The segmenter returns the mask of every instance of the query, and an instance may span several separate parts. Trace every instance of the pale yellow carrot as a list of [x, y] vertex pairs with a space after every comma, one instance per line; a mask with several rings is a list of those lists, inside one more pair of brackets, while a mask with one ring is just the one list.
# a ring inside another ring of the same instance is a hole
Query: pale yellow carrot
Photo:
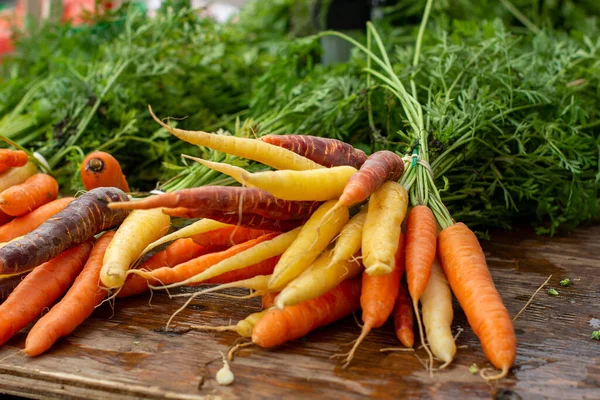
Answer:
[[20, 184], [26, 181], [30, 177], [37, 173], [37, 168], [34, 163], [30, 162], [26, 162], [28, 163], [21, 167], [14, 167], [0, 174], [0, 192], [5, 190], [12, 186]]
[[367, 211], [368, 207], [365, 206], [354, 216], [350, 220], [342, 229], [336, 241], [330, 263], [335, 264], [350, 258], [361, 249], [362, 241], [362, 235], [364, 223], [366, 219]]

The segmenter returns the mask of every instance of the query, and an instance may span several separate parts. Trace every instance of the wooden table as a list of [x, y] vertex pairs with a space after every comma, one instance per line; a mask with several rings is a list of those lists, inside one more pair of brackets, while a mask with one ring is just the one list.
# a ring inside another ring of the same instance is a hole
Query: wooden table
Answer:
[[[469, 372], [469, 365], [488, 366], [477, 339], [467, 325], [462, 310], [455, 304], [455, 329], [465, 328], [457, 341], [459, 348], [454, 364], [430, 377], [415, 355], [424, 358], [424, 351], [410, 352], [380, 353], [378, 349], [398, 345], [390, 324], [373, 332], [359, 350], [351, 366], [344, 371], [330, 355], [348, 350], [348, 343], [358, 335], [359, 329], [352, 317], [312, 333], [308, 337], [272, 350], [250, 348], [240, 351], [231, 366], [236, 378], [232, 387], [219, 387], [213, 378], [221, 363], [219, 351], [226, 351], [237, 336], [232, 333], [216, 333], [180, 330], [176, 333], [160, 332], [170, 314], [183, 303], [182, 297], [171, 300], [163, 294], [156, 294], [149, 306], [148, 295], [117, 301], [113, 317], [109, 306], [104, 306], [70, 336], [60, 341], [49, 353], [34, 359], [27, 358], [20, 351], [24, 345], [25, 334], [21, 333], [0, 349], [0, 392], [36, 398], [127, 399], [137, 398], [220, 399], [307, 398], [317, 396], [321, 399], [371, 398], [447, 398], [451, 399], [490, 398], [514, 399], [515, 394], [525, 399], [551, 398], [562, 399], [600, 399], [600, 342], [590, 339], [600, 316], [600, 225], [580, 229], [568, 237], [547, 238], [521, 232], [494, 233], [492, 242], [483, 243], [494, 279], [511, 315], [515, 315], [551, 273], [552, 279], [515, 323], [519, 347], [515, 366], [507, 379], [489, 384]], [[250, 302], [240, 305], [234, 301], [215, 297], [200, 298], [177, 319], [181, 327], [188, 323], [220, 325], [237, 320], [258, 309], [258, 303]], [[574, 284], [567, 288], [560, 287], [559, 280], [570, 277]], [[559, 290], [559, 296], [550, 296], [547, 292], [548, 286]], [[205, 375], [202, 389], [198, 384]]]

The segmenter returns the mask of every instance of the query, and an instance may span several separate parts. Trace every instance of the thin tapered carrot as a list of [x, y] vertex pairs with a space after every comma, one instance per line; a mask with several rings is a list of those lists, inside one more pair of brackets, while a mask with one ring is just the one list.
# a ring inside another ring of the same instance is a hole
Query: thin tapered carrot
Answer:
[[175, 208], [173, 209], [165, 208], [161, 210], [166, 214], [172, 217], [177, 217], [189, 219], [206, 218], [228, 224], [240, 226], [255, 229], [264, 229], [272, 231], [289, 231], [303, 224], [307, 220], [301, 219], [278, 220], [267, 218], [263, 216], [255, 214], [245, 213], [241, 215], [237, 212], [223, 212], [211, 210], [182, 208]]
[[0, 209], [0, 229], [2, 229], [2, 227], [10, 222], [15, 218], [5, 213]]
[[53, 177], [47, 174], [35, 174], [21, 184], [13, 186], [0, 193], [0, 207], [6, 214], [14, 216], [21, 216], [30, 212], [49, 202], [53, 201], [58, 196], [58, 183]]
[[378, 188], [386, 181], [398, 181], [404, 172], [404, 163], [401, 157], [390, 151], [384, 150], [372, 153], [360, 168], [348, 181], [339, 199], [338, 204], [340, 206], [350, 207], [365, 200]]
[[100, 187], [116, 187], [126, 192], [130, 192], [129, 186], [125, 176], [123, 174], [120, 164], [111, 154], [100, 151], [94, 151], [86, 156], [80, 168], [80, 175], [85, 188], [89, 190]]
[[165, 285], [177, 282], [180, 283], [199, 283], [206, 282], [206, 280], [191, 282], [185, 281], [201, 273], [216, 264], [223, 261], [272, 238], [278, 234], [269, 234], [232, 247], [226, 250], [220, 252], [207, 254], [175, 266], [171, 268], [167, 267], [160, 268], [152, 271], [130, 270], [128, 274], [136, 274], [141, 276], [146, 279]]
[[418, 304], [420, 298], [427, 285], [431, 271], [431, 266], [434, 260], [436, 252], [436, 223], [434, 215], [429, 207], [422, 205], [417, 205], [411, 209], [407, 216], [406, 231], [406, 269], [408, 289], [414, 304]]
[[267, 191], [279, 199], [295, 201], [326, 201], [339, 198], [350, 178], [357, 170], [350, 166], [341, 166], [321, 169], [300, 171], [286, 170], [257, 172], [251, 173], [242, 168], [224, 163], [213, 162], [185, 155], [184, 157], [194, 160], [212, 169], [230, 176], [243, 185], [253, 188], [257, 188]]
[[[270, 276], [279, 260], [280, 256], [275, 256], [259, 262], [237, 270], [227, 272], [201, 282], [204, 284], [217, 283], [221, 284], [238, 281], [238, 280], [249, 279], [259, 275]], [[191, 286], [200, 284], [198, 281], [190, 284]]]
[[289, 201], [278, 199], [266, 191], [253, 188], [217, 186], [204, 186], [196, 188], [185, 189], [153, 196], [140, 200], [111, 204], [110, 208], [137, 209], [164, 208], [172, 209], [177, 208], [183, 208], [199, 210], [203, 212], [236, 212], [244, 214], [254, 214], [273, 219], [306, 219], [319, 207], [320, 203], [311, 201]]
[[414, 324], [413, 307], [405, 283], [401, 283], [394, 308], [393, 315], [396, 335], [402, 345], [408, 348], [413, 348], [415, 339], [413, 326]]
[[402, 234], [399, 239], [398, 249], [395, 258], [395, 263], [393, 271], [387, 275], [372, 276], [364, 272], [362, 275], [362, 281], [360, 301], [362, 312], [362, 317], [363, 325], [359, 336], [349, 353], [340, 356], [346, 356], [343, 367], [346, 368], [352, 360], [357, 349], [364, 339], [373, 328], [379, 328], [387, 321], [393, 310], [398, 295], [401, 277], [404, 272], [404, 264], [398, 261], [404, 258], [404, 237]]
[[268, 135], [258, 138], [262, 141], [290, 150], [319, 164], [328, 167], [348, 165], [358, 169], [364, 163], [367, 158], [366, 154], [361, 150], [355, 148], [349, 144], [339, 140], [308, 135], [290, 134], [285, 135]]
[[26, 152], [20, 150], [4, 149], [0, 149], [0, 173], [7, 171], [10, 167], [21, 167], [25, 165], [28, 161], [28, 156]]
[[[176, 240], [164, 250], [154, 254], [141, 264], [138, 269], [146, 271], [151, 271], [163, 268], [170, 268], [193, 259], [216, 251], [220, 251], [218, 247], [197, 245], [191, 238], [185, 238]], [[130, 275], [121, 289], [118, 293], [116, 297], [126, 297], [142, 293], [149, 291], [148, 280], [138, 275]]]
[[348, 259], [351, 257], [361, 249], [363, 228], [366, 218], [368, 207], [365, 206], [355, 215], [348, 222], [342, 229], [336, 241], [335, 246], [332, 252], [331, 261], [330, 261], [332, 265]]
[[360, 307], [361, 279], [353, 279], [345, 281], [330, 291], [314, 299], [303, 302], [293, 306], [289, 306], [282, 309], [272, 308], [257, 322], [252, 331], [252, 341], [257, 345], [264, 348], [270, 348], [298, 338], [302, 337], [313, 330], [336, 321], [348, 315]]
[[93, 246], [93, 241], [89, 240], [76, 247], [67, 250], [51, 260], [37, 267], [25, 277], [13, 291], [0, 307], [0, 345], [4, 344], [15, 334], [39, 316], [45, 308], [49, 307], [63, 294], [67, 291], [83, 267]]
[[11, 167], [6, 171], [0, 174], [0, 192], [1, 192], [15, 185], [20, 184], [24, 182], [30, 177], [38, 172], [36, 165], [30, 161], [21, 167]]
[[206, 147], [229, 154], [259, 162], [269, 166], [275, 169], [290, 170], [306, 170], [324, 168], [316, 163], [289, 150], [263, 142], [258, 140], [233, 136], [213, 134], [201, 131], [188, 131], [172, 127], [163, 122], [153, 113], [152, 108], [148, 106], [152, 118], [166, 130], [180, 139], [195, 145]]
[[26, 339], [24, 352], [30, 356], [37, 356], [49, 349], [60, 337], [68, 335], [73, 331], [86, 319], [91, 315], [97, 305], [101, 303], [103, 299], [107, 297], [108, 290], [98, 285], [100, 271], [104, 254], [114, 235], [113, 230], [102, 235], [95, 244], [83, 269], [64, 297], [46, 314], [34, 324]]
[[44, 222], [65, 208], [74, 198], [72, 197], [67, 197], [65, 198], [58, 199], [46, 204], [27, 214], [16, 218], [4, 225], [0, 227], [0, 242], [5, 242], [26, 234], [32, 231]]
[[261, 305], [263, 309], [267, 309], [273, 306], [276, 298], [279, 294], [279, 292], [270, 292], [263, 294], [261, 297]]
[[208, 232], [201, 233], [193, 236], [190, 239], [194, 241], [196, 244], [204, 246], [221, 246], [228, 247], [248, 241], [273, 232], [268, 230], [260, 229], [255, 229], [232, 225], [223, 228]]
[[463, 310], [471, 327], [480, 340], [485, 355], [496, 368], [501, 369], [501, 373], [490, 377], [485, 376], [486, 379], [499, 379], [506, 376], [515, 359], [517, 342], [512, 321], [499, 293], [497, 292], [487, 265], [483, 251], [474, 233], [464, 223], [457, 223], [442, 230], [438, 237], [438, 256], [452, 290]]

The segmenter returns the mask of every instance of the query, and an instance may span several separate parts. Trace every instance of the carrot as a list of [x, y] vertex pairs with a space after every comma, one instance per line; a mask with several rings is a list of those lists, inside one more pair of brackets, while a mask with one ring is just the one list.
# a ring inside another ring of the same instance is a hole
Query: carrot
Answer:
[[139, 259], [154, 248], [169, 242], [184, 238], [187, 238], [201, 233], [213, 231], [229, 226], [230, 225], [209, 219], [202, 219], [204, 220], [197, 221], [165, 236], [148, 245], [142, 252], [138, 258]]
[[368, 209], [366, 219], [363, 227], [362, 246], [363, 261], [366, 273], [373, 276], [391, 273], [394, 268], [394, 258], [398, 248], [402, 223], [406, 214], [408, 203], [408, 195], [403, 186], [395, 182], [387, 181], [373, 193], [368, 203]]
[[30, 177], [38, 172], [35, 164], [31, 162], [27, 162], [24, 166], [11, 168], [4, 172], [0, 174], [0, 193], [12, 186], [20, 184], [26, 181]]
[[393, 310], [399, 290], [401, 276], [404, 272], [404, 264], [398, 261], [404, 257], [404, 237], [401, 235], [399, 239], [398, 248], [395, 258], [394, 267], [391, 273], [384, 275], [372, 276], [364, 272], [362, 275], [362, 282], [360, 300], [363, 325], [360, 334], [349, 353], [340, 356], [346, 356], [343, 367], [346, 368], [352, 360], [357, 349], [364, 339], [373, 328], [379, 328], [387, 321]]
[[172, 127], [158, 119], [149, 105], [149, 111], [153, 119], [166, 130], [180, 139], [195, 145], [206, 147], [229, 154], [256, 161], [269, 166], [275, 169], [304, 170], [324, 168], [324, 167], [289, 150], [254, 139], [223, 135], [212, 134], [201, 131], [188, 131]]
[[290, 150], [319, 164], [328, 167], [348, 165], [358, 169], [364, 163], [367, 158], [366, 154], [361, 150], [355, 148], [349, 144], [339, 140], [308, 135], [289, 134], [287, 135], [268, 135], [258, 138], [265, 142]]
[[0, 193], [0, 208], [7, 214], [14, 216], [21, 216], [26, 214], [55, 199], [58, 194], [58, 183], [54, 178], [47, 174], [35, 174], [29, 178], [23, 183], [9, 188]]
[[[252, 264], [240, 269], [227, 272], [205, 280], [200, 283], [207, 284], [212, 283], [218, 283], [222, 284], [252, 278], [261, 275], [268, 275], [270, 277], [276, 265], [279, 260], [280, 256], [275, 256], [258, 262], [259, 263]], [[189, 285], [195, 285], [200, 284], [196, 282]]]
[[348, 181], [339, 199], [338, 205], [348, 207], [366, 200], [378, 188], [386, 181], [398, 181], [404, 172], [404, 163], [401, 157], [390, 151], [383, 150], [376, 152], [369, 156], [361, 167]]
[[396, 336], [400, 341], [402, 345], [408, 348], [412, 348], [414, 346], [413, 315], [413, 309], [409, 295], [405, 284], [401, 284], [399, 288], [398, 296], [394, 307], [393, 316], [395, 327]]
[[253, 229], [264, 229], [274, 231], [289, 231], [303, 224], [306, 220], [302, 219], [279, 220], [267, 218], [256, 214], [245, 213], [241, 215], [236, 212], [222, 212], [210, 210], [197, 209], [179, 208], [169, 209], [162, 209], [163, 213], [170, 216], [190, 219], [205, 218], [225, 223]]
[[[195, 280], [194, 278], [211, 267], [219, 263], [259, 244], [273, 238], [277, 234], [270, 234], [232, 247], [226, 250], [219, 252], [205, 255], [180, 264], [172, 268], [160, 268], [149, 272], [138, 270], [130, 270], [127, 274], [137, 274], [148, 280], [152, 280], [162, 284], [164, 288], [168, 288], [167, 284], [178, 283], [172, 286], [181, 286], [186, 284], [206, 282], [208, 278], [201, 280]], [[240, 269], [250, 267], [267, 259], [265, 259], [243, 265]], [[218, 276], [227, 271], [222, 272], [209, 277], [211, 278]]]
[[94, 151], [86, 156], [80, 168], [80, 175], [85, 188], [89, 190], [100, 187], [115, 187], [126, 192], [130, 192], [129, 186], [118, 161], [111, 155], [105, 152], [99, 151]]
[[111, 204], [110, 208], [137, 209], [166, 208], [170, 209], [177, 208], [195, 209], [201, 212], [232, 212], [254, 214], [273, 219], [306, 219], [317, 209], [320, 203], [311, 201], [288, 201], [279, 199], [264, 190], [252, 188], [217, 186], [205, 186], [197, 188], [184, 189], [145, 198], [141, 200]]
[[257, 322], [252, 331], [252, 341], [259, 346], [265, 348], [270, 348], [301, 337], [313, 330], [341, 319], [360, 307], [360, 292], [361, 282], [359, 278], [345, 281], [330, 291], [314, 299], [306, 301], [296, 305], [286, 307], [282, 310], [277, 308], [271, 308]]
[[249, 240], [258, 238], [259, 237], [272, 232], [268, 230], [247, 228], [240, 226], [231, 225], [214, 231], [201, 233], [193, 236], [191, 238], [196, 244], [204, 246], [220, 246], [229, 247], [233, 245], [239, 244]]
[[208, 330], [220, 332], [228, 331], [232, 331], [238, 333], [242, 337], [251, 337], [253, 329], [256, 324], [267, 312], [267, 309], [259, 312], [253, 313], [248, 316], [242, 320], [238, 321], [236, 325], [222, 326], [191, 325], [190, 328], [200, 330]]
[[66, 294], [51, 310], [35, 323], [27, 336], [24, 351], [29, 356], [37, 356], [49, 349], [60, 337], [70, 334], [86, 319], [91, 315], [97, 305], [101, 303], [108, 293], [106, 289], [98, 285], [99, 274], [102, 266], [102, 259], [107, 248], [114, 235], [113, 230], [102, 235], [95, 244], [81, 272], [77, 277]]
[[101, 232], [119, 225], [129, 213], [125, 210], [112, 210], [107, 207], [108, 202], [127, 199], [126, 194], [115, 188], [99, 188], [90, 191], [70, 202], [66, 207], [20, 239], [12, 241], [0, 249], [0, 274], [7, 274], [16, 273], [30, 269], [52, 259], [67, 249], [84, 242]]
[[434, 260], [436, 251], [436, 223], [434, 215], [429, 207], [421, 205], [417, 205], [411, 209], [407, 216], [406, 231], [406, 266], [407, 280], [409, 292], [414, 304], [417, 304], [427, 285], [431, 270], [431, 266]]
[[[145, 271], [150, 271], [165, 267], [170, 268], [206, 254], [214, 252], [218, 248], [211, 246], [204, 246], [196, 244], [190, 237], [185, 239], [179, 239], [175, 241], [164, 250], [154, 254], [141, 264], [138, 268]], [[142, 293], [148, 291], [148, 281], [139, 275], [130, 275], [118, 293], [116, 297], [126, 297]]]
[[367, 213], [368, 207], [363, 207], [360, 212], [353, 216], [347, 224], [341, 230], [332, 253], [331, 260], [331, 264], [335, 264], [350, 258], [361, 249], [363, 228]]
[[146, 246], [165, 235], [169, 229], [170, 225], [170, 217], [162, 213], [160, 209], [154, 209], [150, 210], [134, 210], [127, 216], [117, 231], [107, 250], [104, 255], [103, 264], [100, 274], [100, 279], [103, 285], [109, 288], [116, 288], [122, 286], [125, 281], [127, 271], [131, 265], [139, 256]]
[[261, 297], [261, 304], [263, 309], [265, 309], [269, 308], [273, 306], [276, 298], [279, 294], [279, 292], [270, 292], [263, 294]]
[[88, 241], [68, 250], [44, 264], [37, 267], [24, 278], [0, 307], [0, 345], [4, 344], [15, 334], [39, 316], [44, 309], [51, 306], [71, 285], [81, 270], [93, 246], [93, 240]]
[[10, 167], [21, 167], [25, 165], [28, 160], [28, 156], [26, 152], [20, 150], [4, 149], [0, 149], [0, 173], [7, 171]]
[[213, 162], [190, 156], [184, 156], [202, 164], [207, 167], [230, 176], [243, 185], [264, 190], [270, 193], [279, 199], [297, 201], [324, 201], [336, 199], [342, 194], [349, 179], [358, 170], [349, 166], [341, 166], [323, 169], [301, 171], [285, 170], [250, 173], [242, 168], [223, 163]]
[[444, 362], [440, 369], [449, 365], [452, 361], [456, 352], [456, 347], [454, 338], [451, 331], [451, 326], [453, 317], [452, 296], [450, 289], [443, 271], [437, 260], [434, 260], [431, 269], [431, 276], [424, 292], [421, 297], [423, 320], [427, 336], [427, 340], [432, 352], [436, 357]]
[[298, 276], [309, 267], [349, 220], [349, 213], [347, 208], [341, 208], [333, 212], [328, 222], [324, 225], [320, 224], [323, 217], [335, 205], [335, 201], [333, 200], [323, 204], [301, 228], [297, 238], [294, 241], [285, 251], [275, 269], [269, 286], [271, 291], [281, 290], [291, 281]]
[[495, 367], [502, 370], [500, 374], [485, 379], [499, 379], [506, 376], [516, 357], [516, 338], [512, 321], [495, 287], [485, 259], [485, 255], [474, 233], [464, 223], [457, 223], [442, 230], [438, 237], [438, 256], [449, 283], [473, 330], [480, 340], [485, 355]]
[[31, 232], [44, 222], [65, 208], [74, 198], [72, 197], [68, 197], [64, 198], [58, 199], [46, 204], [27, 214], [14, 219], [8, 223], [0, 227], [0, 242], [8, 241]]
[[357, 276], [363, 271], [363, 267], [359, 260], [353, 257], [333, 263], [331, 262], [332, 258], [331, 252], [326, 249], [312, 265], [299, 276], [290, 282], [281, 292], [275, 301], [275, 305], [281, 309], [287, 306], [291, 306], [317, 297], [327, 292], [335, 287], [345, 280], [353, 278]]
[[0, 230], [7, 224], [13, 220], [15, 218], [5, 213], [0, 209]]

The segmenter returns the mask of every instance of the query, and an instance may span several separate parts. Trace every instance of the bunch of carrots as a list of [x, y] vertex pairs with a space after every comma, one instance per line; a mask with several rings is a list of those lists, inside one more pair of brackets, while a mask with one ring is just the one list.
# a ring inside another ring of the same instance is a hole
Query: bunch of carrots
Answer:
[[[410, 204], [411, 195], [400, 181], [410, 160], [389, 151], [379, 151], [369, 155], [341, 141], [301, 135], [270, 135], [252, 139], [176, 129], [157, 118], [150, 109], [151, 116], [166, 130], [184, 141], [264, 164], [273, 170], [253, 173], [232, 165], [185, 156], [236, 179], [242, 187], [205, 186], [131, 200], [125, 193], [130, 190], [117, 162], [104, 153], [90, 154], [80, 172], [89, 192], [79, 197], [56, 200], [57, 187], [41, 191], [37, 201], [22, 201], [18, 212], [6, 206], [15, 219], [0, 227], [0, 239], [6, 242], [0, 250], [0, 275], [27, 274], [0, 307], [0, 344], [6, 341], [67, 292], [60, 302], [34, 324], [27, 337], [25, 351], [31, 357], [45, 352], [59, 337], [69, 334], [105, 299], [139, 294], [151, 289], [168, 289], [185, 285], [220, 284], [188, 295], [188, 301], [168, 319], [167, 324], [198, 295], [233, 287], [250, 289], [250, 294], [239, 299], [262, 296], [263, 311], [252, 314], [230, 327], [191, 326], [198, 329], [229, 330], [251, 339], [251, 343], [267, 349], [301, 337], [314, 330], [362, 309], [363, 329], [348, 354], [343, 354], [345, 367], [350, 364], [359, 346], [371, 330], [381, 327], [391, 316], [401, 345], [411, 348], [415, 345], [413, 322], [415, 316], [424, 348], [429, 354], [432, 369], [434, 355], [443, 368], [451, 363], [457, 350], [452, 333], [452, 292], [456, 296], [491, 363], [502, 372], [485, 379], [504, 378], [515, 359], [516, 343], [512, 322], [493, 283], [482, 250], [475, 235], [463, 224], [446, 217], [442, 223], [426, 204]], [[170, 233], [171, 217], [189, 218], [197, 221]], [[27, 181], [4, 190], [21, 193]], [[38, 288], [38, 296], [25, 295], [31, 286]], [[1, 192], [0, 207], [10, 203]], [[10, 312], [17, 307], [28, 312]]]

